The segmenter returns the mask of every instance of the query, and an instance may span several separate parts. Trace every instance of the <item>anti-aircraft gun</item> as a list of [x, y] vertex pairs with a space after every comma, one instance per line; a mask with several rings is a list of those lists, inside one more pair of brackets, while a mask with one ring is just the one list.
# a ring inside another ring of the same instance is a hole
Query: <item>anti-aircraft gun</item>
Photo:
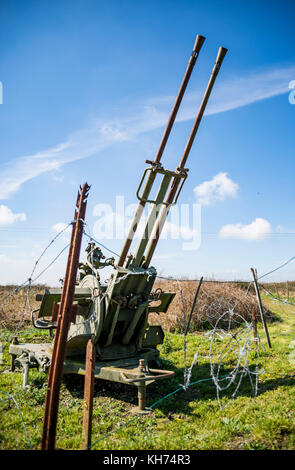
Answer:
[[[63, 372], [71, 374], [85, 374], [85, 352], [88, 341], [92, 338], [96, 351], [95, 377], [137, 386], [139, 391], [140, 408], [144, 408], [145, 387], [156, 380], [171, 377], [174, 372], [153, 368], [159, 366], [159, 353], [157, 346], [163, 342], [164, 336], [162, 328], [156, 325], [149, 325], [148, 318], [151, 312], [166, 313], [175, 295], [169, 292], [163, 292], [161, 288], [153, 289], [158, 271], [150, 264], [170, 209], [176, 203], [188, 173], [186, 162], [203, 115], [216, 78], [227, 50], [221, 46], [183, 154], [175, 170], [165, 169], [160, 162], [190, 77], [205, 38], [198, 35], [181, 85], [158, 150], [154, 160], [146, 162], [149, 166], [145, 169], [137, 190], [138, 205], [118, 260], [112, 258], [106, 259], [101, 250], [92, 240], [88, 245], [86, 251], [86, 261], [79, 264], [79, 274], [75, 288], [72, 319], [67, 337], [66, 354]], [[44, 371], [48, 368], [51, 360], [52, 350], [51, 344], [18, 344], [16, 340], [10, 347], [13, 369], [17, 363], [24, 368], [24, 387], [27, 383], [28, 371], [30, 367], [41, 367]], [[56, 328], [57, 318], [57, 306], [61, 299], [62, 289], [54, 289], [48, 288], [42, 296], [36, 296], [41, 303], [37, 319], [33, 318], [35, 328], [47, 328], [52, 332]], [[144, 229], [133, 254], [128, 253], [146, 204], [151, 206]], [[109, 265], [113, 269], [109, 281], [105, 286], [100, 279], [99, 270]], [[155, 199], [149, 198], [156, 179], [161, 179]]]

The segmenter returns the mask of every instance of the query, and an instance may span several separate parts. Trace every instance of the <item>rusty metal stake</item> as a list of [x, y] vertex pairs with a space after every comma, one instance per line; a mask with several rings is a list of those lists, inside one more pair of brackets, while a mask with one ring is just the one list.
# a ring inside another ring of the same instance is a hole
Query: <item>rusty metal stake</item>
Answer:
[[255, 308], [253, 306], [251, 312], [252, 316], [252, 320], [253, 330], [254, 341], [257, 342], [258, 339], [257, 334], [257, 320], [255, 312]]
[[90, 338], [87, 344], [86, 352], [85, 367], [84, 394], [83, 413], [82, 436], [82, 450], [88, 450], [91, 445], [92, 416], [93, 406], [94, 384], [95, 354], [96, 356], [95, 346]]
[[138, 385], [138, 407], [140, 411], [144, 411], [146, 408], [145, 409], [146, 401], [146, 387], [145, 383], [140, 383], [142, 384]]
[[42, 439], [41, 450], [53, 450], [55, 446], [56, 432], [58, 413], [59, 397], [65, 356], [67, 336], [73, 312], [72, 308], [75, 290], [75, 285], [78, 269], [80, 252], [88, 193], [90, 188], [86, 182], [78, 193], [75, 212], [69, 253], [65, 278], [60, 304], [58, 312], [57, 325], [48, 379]]
[[[140, 411], [144, 411], [145, 410], [146, 398], [146, 386], [145, 382], [140, 382], [137, 387], [138, 387], [138, 407]], [[139, 361], [139, 365], [138, 370], [139, 371], [141, 376], [144, 377], [146, 369], [145, 365], [145, 361], [144, 359], [140, 359]]]
[[190, 324], [192, 317], [196, 304], [199, 293], [203, 280], [203, 275], [200, 280], [196, 291], [195, 294], [192, 305], [190, 313], [187, 324], [185, 330], [184, 335], [186, 336], [188, 332], [190, 325]]
[[253, 268], [251, 268], [251, 271], [253, 276], [255, 289], [258, 303], [261, 319], [263, 324], [266, 336], [267, 338], [267, 342], [270, 349], [271, 347], [271, 343], [269, 335], [268, 329], [264, 315], [263, 310], [261, 298], [257, 280], [257, 272], [256, 274]]

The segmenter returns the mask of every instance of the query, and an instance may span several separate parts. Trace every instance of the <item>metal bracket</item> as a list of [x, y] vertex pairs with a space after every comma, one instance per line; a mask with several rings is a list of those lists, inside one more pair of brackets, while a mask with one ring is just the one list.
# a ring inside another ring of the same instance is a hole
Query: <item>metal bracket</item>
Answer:
[[161, 370], [157, 369], [149, 369], [148, 372], [153, 374], [155, 375], [145, 375], [142, 377], [131, 378], [127, 378], [124, 372], [121, 373], [121, 376], [126, 383], [139, 383], [153, 381], [169, 378], [175, 375], [174, 371]]
[[177, 201], [180, 192], [187, 176], [187, 171], [185, 170], [181, 171], [180, 172], [178, 168], [176, 172], [174, 171], [165, 169], [161, 166], [157, 167], [158, 166], [153, 166], [145, 169], [137, 190], [136, 193], [137, 198], [142, 202], [155, 204], [156, 202], [155, 200], [149, 199], [144, 199], [139, 193], [140, 191], [146, 176], [147, 172], [153, 172], [161, 174], [170, 176], [171, 179], [176, 178], [183, 179], [183, 181], [178, 192], [174, 202], [171, 204], [163, 201], [161, 204], [168, 206], [175, 205]]
[[23, 382], [22, 386], [24, 390], [28, 388], [28, 383], [29, 369], [32, 368], [36, 368], [40, 367], [34, 356], [28, 352], [24, 352], [21, 356], [15, 359], [14, 361], [17, 365], [22, 367], [23, 371]]

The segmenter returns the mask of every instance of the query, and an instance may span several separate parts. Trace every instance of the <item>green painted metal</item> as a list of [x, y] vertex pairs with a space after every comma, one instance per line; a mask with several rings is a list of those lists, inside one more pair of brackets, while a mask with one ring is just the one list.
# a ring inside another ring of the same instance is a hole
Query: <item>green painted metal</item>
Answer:
[[143, 255], [149, 239], [151, 235], [151, 229], [153, 228], [154, 224], [159, 212], [161, 205], [163, 202], [170, 182], [173, 174], [164, 173], [164, 175], [155, 200], [152, 204], [152, 208], [149, 214], [144, 230], [142, 237], [139, 241], [134, 255], [134, 259], [132, 262], [132, 266], [140, 266], [142, 262]]
[[[157, 336], [158, 345], [163, 339], [163, 332], [158, 329], [161, 327], [153, 326], [148, 329], [145, 343], [146, 345], [142, 350], [140, 354], [132, 357], [118, 360], [114, 359], [102, 361], [96, 361], [93, 373], [95, 378], [116, 382], [137, 387], [140, 407], [144, 410], [145, 404], [145, 390], [147, 386], [160, 379], [170, 378], [175, 372], [148, 368], [148, 364], [157, 361], [159, 354], [153, 348], [148, 346], [149, 340]], [[23, 388], [27, 388], [28, 382], [29, 369], [34, 368], [40, 368], [44, 371], [48, 371], [52, 353], [52, 343], [41, 344], [21, 343], [19, 344], [11, 344], [9, 351], [13, 360], [13, 368], [18, 367], [22, 367], [24, 372]], [[64, 363], [63, 374], [70, 374], [85, 375], [85, 355], [74, 357], [66, 357]]]
[[[97, 361], [125, 359], [139, 355], [146, 347], [146, 340], [153, 353], [153, 360], [157, 360], [158, 354], [157, 345], [162, 343], [164, 335], [160, 326], [155, 329], [149, 325], [148, 318], [150, 312], [166, 313], [175, 295], [174, 293], [165, 293], [160, 289], [152, 290], [157, 275], [156, 270], [152, 267], [145, 271], [140, 267], [131, 266], [127, 268], [113, 266], [113, 272], [107, 286], [101, 285], [99, 271], [106, 265], [100, 261], [105, 258], [99, 248], [92, 243], [86, 247], [86, 262], [79, 265], [79, 274], [74, 296], [74, 303], [77, 307], [75, 321], [71, 323], [68, 334], [66, 354], [67, 358], [80, 356], [85, 354], [85, 348], [90, 338], [96, 346]], [[38, 297], [41, 302], [38, 318], [44, 319], [52, 316], [53, 305], [60, 302], [62, 289], [46, 289], [42, 298]], [[159, 198], [164, 198], [171, 176], [164, 175], [158, 194]], [[49, 318], [48, 321], [52, 326], [54, 318]]]

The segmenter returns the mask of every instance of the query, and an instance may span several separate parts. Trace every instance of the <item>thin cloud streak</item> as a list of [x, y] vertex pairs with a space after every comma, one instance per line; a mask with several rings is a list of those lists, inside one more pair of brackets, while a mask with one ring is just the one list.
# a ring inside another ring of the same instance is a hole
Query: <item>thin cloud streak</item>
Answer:
[[[97, 154], [118, 142], [133, 141], [141, 134], [165, 126], [174, 98], [170, 97], [161, 97], [148, 100], [141, 106], [139, 111], [130, 110], [128, 119], [124, 118], [105, 123], [102, 119], [97, 120], [87, 129], [78, 131], [69, 136], [63, 143], [32, 155], [20, 157], [12, 160], [3, 165], [0, 174], [0, 200], [10, 198], [26, 182], [46, 172], [59, 169], [65, 164]], [[230, 79], [221, 80], [217, 83], [205, 115], [212, 115], [232, 110], [275, 96], [283, 94], [289, 91], [289, 83], [295, 75], [295, 66], [278, 68], [242, 77], [234, 77]], [[202, 92], [195, 92], [187, 95], [177, 119], [178, 122], [194, 119], [200, 101], [202, 96]]]

